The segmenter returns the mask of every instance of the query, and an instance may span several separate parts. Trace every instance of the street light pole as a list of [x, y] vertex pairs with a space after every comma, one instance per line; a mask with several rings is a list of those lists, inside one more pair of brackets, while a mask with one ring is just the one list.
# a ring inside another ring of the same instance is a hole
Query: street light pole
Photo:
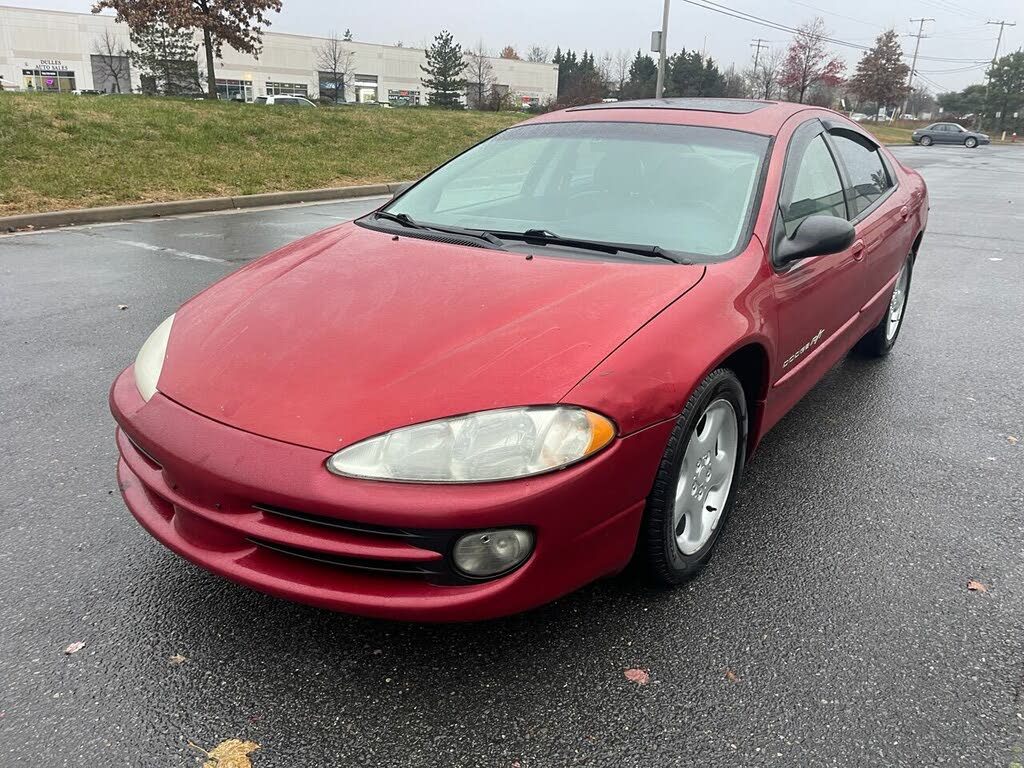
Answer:
[[670, 0], [664, 0], [663, 17], [663, 21], [661, 29], [660, 41], [659, 62], [655, 97], [659, 99], [663, 96], [665, 78], [668, 24], [669, 20]]

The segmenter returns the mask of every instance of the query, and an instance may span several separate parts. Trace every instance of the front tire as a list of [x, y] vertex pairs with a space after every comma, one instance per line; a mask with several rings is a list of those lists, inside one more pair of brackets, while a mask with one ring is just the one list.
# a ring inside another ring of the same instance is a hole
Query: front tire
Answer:
[[970, 149], [977, 147], [978, 143], [977, 139], [973, 137], [968, 137], [964, 142], [966, 147]]
[[932, 146], [933, 142], [932, 138], [928, 136], [921, 137], [920, 144], [925, 147]]
[[644, 560], [653, 579], [664, 585], [676, 585], [696, 575], [709, 561], [733, 504], [745, 463], [748, 421], [745, 396], [741, 383], [730, 369], [720, 368], [711, 373], [694, 391], [676, 422], [658, 470], [652, 491], [648, 498], [638, 543], [638, 555]]
[[905, 316], [913, 269], [913, 254], [911, 254], [904, 263], [894, 285], [888, 308], [880, 322], [857, 343], [856, 350], [867, 357], [882, 357], [888, 354], [896, 342]]

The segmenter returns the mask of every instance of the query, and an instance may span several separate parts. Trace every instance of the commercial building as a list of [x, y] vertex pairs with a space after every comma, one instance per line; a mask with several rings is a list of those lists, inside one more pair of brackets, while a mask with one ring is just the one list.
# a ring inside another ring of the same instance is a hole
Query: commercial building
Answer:
[[[49, 92], [92, 90], [107, 92], [143, 91], [144, 77], [123, 53], [131, 46], [127, 28], [112, 16], [62, 12], [0, 6], [0, 80], [5, 88]], [[224, 46], [222, 60], [217, 60], [214, 68], [220, 97], [250, 100], [263, 95], [300, 94], [314, 99], [333, 87], [334, 79], [319, 66], [325, 38], [266, 32], [262, 52], [258, 59]], [[424, 50], [352, 41], [342, 43], [345, 50], [351, 52], [351, 64], [342, 90], [346, 101], [389, 103], [394, 106], [427, 103], [420, 65], [426, 64]], [[554, 100], [557, 92], [557, 67], [551, 64], [492, 58], [491, 65], [497, 86], [525, 106]], [[197, 66], [204, 68], [202, 47], [198, 49]]]

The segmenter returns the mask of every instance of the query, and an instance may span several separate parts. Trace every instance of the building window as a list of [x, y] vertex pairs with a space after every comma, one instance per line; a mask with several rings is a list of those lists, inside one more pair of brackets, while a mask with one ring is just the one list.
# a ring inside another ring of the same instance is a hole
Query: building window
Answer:
[[356, 101], [360, 103], [376, 103], [378, 100], [378, 77], [374, 75], [355, 74], [355, 89]]
[[131, 93], [131, 72], [130, 61], [128, 55], [94, 54], [90, 56], [94, 88], [105, 93]]
[[420, 104], [420, 91], [416, 90], [400, 90], [390, 89], [388, 92], [388, 101], [393, 106], [415, 106]]
[[266, 84], [266, 94], [269, 96], [279, 95], [308, 97], [308, 85], [304, 83], [294, 83], [272, 82], [268, 81]]
[[75, 71], [42, 69], [22, 69], [24, 89], [29, 91], [60, 92], [70, 92], [76, 89]]
[[241, 80], [216, 78], [216, 85], [218, 98], [224, 100], [231, 100], [251, 102], [253, 98], [252, 85], [252, 80]]

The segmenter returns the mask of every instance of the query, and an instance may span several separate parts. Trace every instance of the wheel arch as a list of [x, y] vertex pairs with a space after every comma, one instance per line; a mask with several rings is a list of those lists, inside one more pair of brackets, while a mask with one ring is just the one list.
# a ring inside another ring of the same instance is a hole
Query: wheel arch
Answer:
[[924, 236], [924, 230], [922, 229], [916, 236], [913, 242], [911, 249], [911, 254], [913, 255], [915, 262]]
[[770, 385], [770, 359], [767, 347], [759, 341], [747, 340], [727, 354], [708, 370], [708, 374], [719, 368], [728, 368], [737, 376], [743, 388], [747, 407], [748, 422], [747, 439], [747, 456], [752, 454], [760, 441], [766, 402]]

